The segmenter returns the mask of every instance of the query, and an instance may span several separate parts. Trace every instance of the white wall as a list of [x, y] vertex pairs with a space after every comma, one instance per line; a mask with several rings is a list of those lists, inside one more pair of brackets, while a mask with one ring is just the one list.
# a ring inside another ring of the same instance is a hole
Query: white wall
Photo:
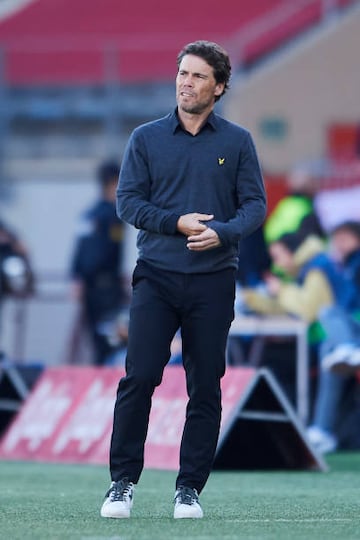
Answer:
[[1, 207], [1, 216], [13, 226], [20, 237], [28, 246], [34, 267], [42, 273], [46, 272], [67, 273], [76, 229], [77, 220], [81, 212], [92, 203], [96, 196], [96, 186], [93, 182], [75, 181], [30, 181], [25, 179], [16, 181], [13, 186], [13, 198]]
[[[57, 282], [47, 281], [39, 283], [39, 289], [43, 297], [33, 299], [23, 306], [13, 302], [6, 302], [2, 309], [0, 325], [0, 347], [12, 358], [22, 361], [39, 361], [49, 365], [59, 364], [66, 362], [73, 330], [77, 319], [77, 304], [71, 299], [69, 284], [67, 277], [78, 218], [81, 212], [94, 202], [97, 194], [96, 182], [91, 180], [73, 180], [56, 178], [47, 180], [26, 179], [13, 181], [10, 199], [0, 204], [0, 216], [12, 226], [28, 247], [35, 272], [41, 277], [51, 274], [61, 279]], [[135, 229], [129, 227], [126, 239], [126, 253], [124, 271], [130, 275], [136, 260]], [[81, 363], [90, 363], [91, 359], [88, 348], [84, 347], [84, 357], [74, 359]], [[20, 358], [15, 358], [18, 350]]]

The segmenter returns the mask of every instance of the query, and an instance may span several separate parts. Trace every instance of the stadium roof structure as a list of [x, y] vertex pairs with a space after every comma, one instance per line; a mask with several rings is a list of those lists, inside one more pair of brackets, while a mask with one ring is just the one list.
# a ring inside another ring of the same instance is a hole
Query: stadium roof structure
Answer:
[[[229, 50], [233, 63], [238, 64], [252, 62], [306, 28], [320, 20], [323, 2], [319, 0], [245, 0], [198, 0], [189, 4], [175, 4], [167, 0], [134, 0], [126, 3], [120, 0], [34, 0], [0, 22], [0, 47], [4, 52], [4, 78], [11, 85], [66, 84], [98, 84], [110, 79], [129, 83], [172, 80], [176, 72], [176, 55], [185, 43], [199, 39], [205, 39], [218, 42]], [[339, 7], [349, 4], [354, 0], [338, 0]]]

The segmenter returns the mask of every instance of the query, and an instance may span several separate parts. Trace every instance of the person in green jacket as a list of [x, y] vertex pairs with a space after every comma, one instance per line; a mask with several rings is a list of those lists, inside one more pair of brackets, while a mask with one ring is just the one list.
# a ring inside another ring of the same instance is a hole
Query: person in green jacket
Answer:
[[287, 233], [297, 233], [304, 238], [310, 235], [314, 235], [320, 237], [324, 237], [324, 232], [318, 217], [314, 208], [314, 199], [319, 187], [319, 180], [318, 175], [313, 172], [309, 167], [301, 166], [294, 169], [290, 174], [287, 180], [288, 190], [288, 195], [281, 199], [267, 218], [264, 225], [264, 235], [267, 244], [271, 244]]

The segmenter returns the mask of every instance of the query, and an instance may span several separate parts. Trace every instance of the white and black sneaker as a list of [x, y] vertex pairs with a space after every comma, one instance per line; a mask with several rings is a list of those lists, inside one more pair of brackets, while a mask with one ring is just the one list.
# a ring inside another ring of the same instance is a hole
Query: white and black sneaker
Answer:
[[183, 486], [179, 486], [175, 493], [174, 502], [175, 506], [174, 509], [174, 519], [189, 518], [203, 518], [203, 511], [200, 505], [197, 490]]
[[130, 482], [125, 478], [121, 480], [112, 482], [109, 489], [106, 494], [100, 513], [102, 517], [111, 518], [130, 518], [131, 509], [133, 504], [134, 484]]

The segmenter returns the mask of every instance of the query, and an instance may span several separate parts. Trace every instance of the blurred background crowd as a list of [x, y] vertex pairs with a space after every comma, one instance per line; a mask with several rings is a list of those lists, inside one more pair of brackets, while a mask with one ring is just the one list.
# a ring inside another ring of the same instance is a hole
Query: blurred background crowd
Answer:
[[[260, 156], [268, 197], [268, 215], [263, 227], [240, 244], [236, 315], [280, 316], [299, 318], [307, 324], [310, 365], [311, 414], [308, 423], [308, 438], [322, 453], [341, 448], [360, 448], [360, 323], [360, 72], [357, 68], [360, 26], [360, 2], [355, 0], [226, 0], [221, 3], [201, 0], [191, 6], [191, 15], [175, 13], [170, 2], [136, 0], [126, 6], [115, 0], [90, 1], [74, 0], [0, 0], [0, 351], [4, 357], [18, 363], [106, 365], [123, 365], [126, 350], [128, 302], [132, 268], [136, 260], [135, 231], [115, 217], [115, 194], [122, 153], [131, 130], [140, 123], [165, 115], [175, 106], [174, 84], [177, 53], [185, 43], [198, 39], [217, 41], [229, 51], [233, 68], [230, 92], [218, 107], [221, 114], [251, 130]], [[290, 399], [294, 400], [294, 339], [268, 337], [261, 353], [261, 364], [274, 371]], [[254, 337], [229, 339], [228, 364], [245, 365]], [[172, 363], [181, 362], [181, 340], [174, 339]]]

